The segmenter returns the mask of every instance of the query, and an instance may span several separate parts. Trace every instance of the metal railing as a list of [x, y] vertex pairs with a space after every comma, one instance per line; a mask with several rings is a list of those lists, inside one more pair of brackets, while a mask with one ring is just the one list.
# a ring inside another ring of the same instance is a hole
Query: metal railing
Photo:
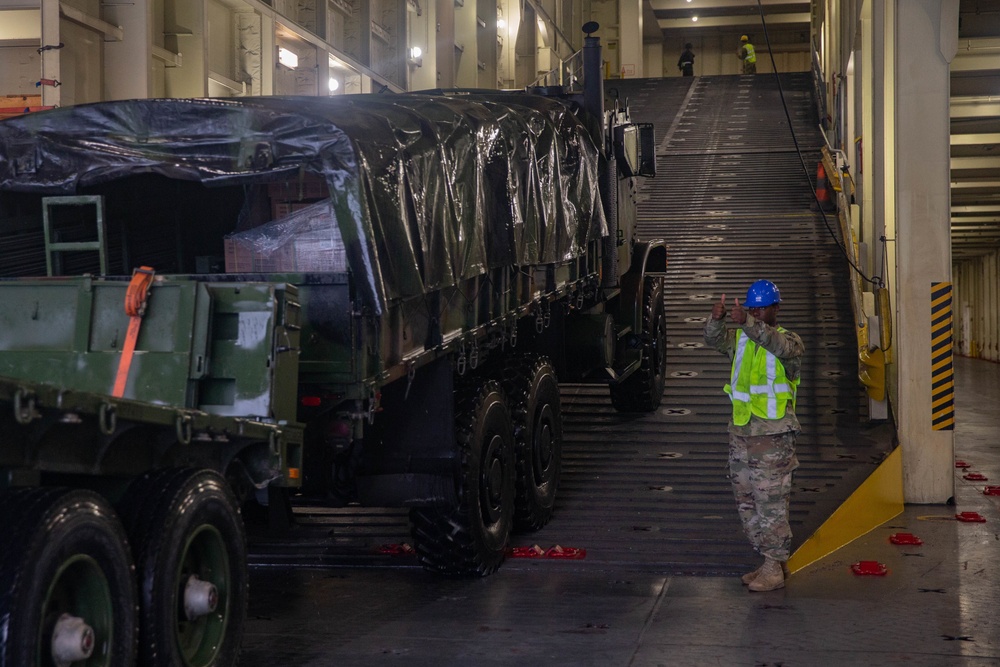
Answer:
[[560, 59], [558, 66], [549, 71], [542, 74], [531, 83], [528, 87], [563, 86], [569, 92], [582, 90], [584, 78], [584, 68], [583, 49], [577, 51], [564, 60]]

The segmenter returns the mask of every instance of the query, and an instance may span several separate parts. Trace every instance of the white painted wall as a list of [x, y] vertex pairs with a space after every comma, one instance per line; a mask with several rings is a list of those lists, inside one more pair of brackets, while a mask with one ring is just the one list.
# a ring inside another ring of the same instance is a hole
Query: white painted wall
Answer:
[[40, 95], [35, 85], [40, 75], [40, 58], [37, 52], [37, 45], [27, 47], [7, 47], [3, 49], [3, 64], [0, 68], [0, 96], [13, 95]]
[[641, 78], [645, 77], [644, 71], [643, 24], [642, 0], [619, 0], [619, 48], [621, 60], [619, 70], [624, 78]]
[[0, 41], [7, 40], [38, 40], [41, 34], [40, 11], [36, 9], [3, 9], [3, 1], [0, 0]]
[[644, 45], [643, 53], [644, 63], [644, 76], [650, 78], [659, 78], [664, 76], [664, 69], [663, 46], [663, 42], [649, 42]]
[[1000, 361], [1000, 249], [990, 254], [957, 262], [953, 269], [955, 288], [956, 347], [963, 354], [996, 362]]
[[[715, 35], [699, 37], [687, 37], [665, 40], [662, 46], [663, 76], [670, 77], [682, 76], [677, 67], [677, 62], [686, 42], [692, 43], [695, 56], [695, 75], [725, 75], [742, 73], [742, 63], [736, 55], [740, 43], [738, 34], [732, 35]], [[784, 46], [776, 45], [774, 58], [779, 72], [794, 72], [809, 71], [811, 65], [810, 54], [805, 51], [788, 51]], [[757, 53], [757, 73], [773, 73], [770, 54], [766, 44], [754, 41], [754, 45]]]

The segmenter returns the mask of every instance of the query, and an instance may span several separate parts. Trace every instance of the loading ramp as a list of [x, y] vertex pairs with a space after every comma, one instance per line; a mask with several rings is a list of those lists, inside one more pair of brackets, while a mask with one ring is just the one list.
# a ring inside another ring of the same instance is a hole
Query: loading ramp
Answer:
[[[742, 534], [726, 474], [729, 402], [722, 390], [729, 373], [728, 359], [703, 345], [702, 330], [706, 318], [719, 295], [742, 298], [749, 283], [764, 276], [777, 282], [782, 292], [781, 324], [801, 335], [806, 347], [797, 413], [802, 424], [791, 509], [794, 546], [801, 544], [871, 474], [893, 445], [890, 426], [867, 421], [867, 405], [857, 379], [857, 345], [848, 290], [848, 265], [819, 213], [812, 210], [812, 178], [802, 171], [773, 75], [626, 80], [607, 83], [608, 96], [628, 99], [635, 120], [657, 125], [657, 178], [644, 182], [639, 213], [640, 236], [666, 239], [670, 247], [665, 297], [668, 333], [668, 379], [663, 404], [655, 413], [631, 415], [616, 413], [603, 386], [565, 383], [561, 388], [564, 416], [563, 472], [554, 521], [537, 533], [514, 536], [514, 546], [563, 546], [587, 550], [586, 559], [561, 562], [560, 568], [712, 575], [743, 573], [759, 561]], [[298, 507], [299, 526], [290, 538], [256, 540], [250, 562], [261, 565], [417, 567], [415, 558], [381, 546], [407, 542], [406, 511], [351, 508], [314, 510]], [[781, 85], [806, 166], [815, 171], [822, 142], [808, 73], [781, 74]], [[544, 559], [510, 559], [503, 567], [550, 567]]]

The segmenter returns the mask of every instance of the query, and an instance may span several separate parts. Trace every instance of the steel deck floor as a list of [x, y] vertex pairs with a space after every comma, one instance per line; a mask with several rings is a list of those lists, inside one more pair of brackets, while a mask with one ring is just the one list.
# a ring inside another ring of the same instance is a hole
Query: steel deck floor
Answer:
[[[866, 422], [866, 404], [857, 384], [856, 344], [847, 292], [847, 267], [821, 215], [810, 210], [811, 175], [802, 171], [772, 76], [619, 81], [609, 85], [609, 93], [629, 100], [635, 119], [657, 123], [658, 177], [642, 184], [640, 234], [666, 239], [670, 247], [665, 302], [668, 321], [668, 382], [661, 410], [645, 415], [618, 415], [601, 386], [568, 384], [561, 387], [565, 417], [564, 471], [554, 521], [536, 534], [515, 536], [513, 544], [586, 548], [585, 560], [508, 560], [497, 574], [482, 580], [445, 579], [422, 572], [412, 556], [379, 554], [379, 546], [409, 541], [405, 510], [298, 508], [300, 523], [291, 540], [257, 540], [252, 547], [251, 612], [242, 665], [433, 665], [534, 664], [553, 659], [569, 665], [837, 665], [860, 661], [875, 664], [999, 664], [997, 502], [962, 482], [959, 500], [985, 512], [990, 524], [958, 525], [953, 521], [923, 521], [922, 516], [952, 517], [954, 507], [909, 508], [898, 520], [791, 578], [784, 592], [749, 596], [734, 576], [758, 565], [743, 536], [725, 473], [729, 403], [721, 390], [729, 371], [727, 358], [703, 347], [701, 329], [715, 299], [741, 295], [757, 277], [772, 277], [782, 289], [781, 323], [804, 337], [807, 348], [798, 413], [803, 426], [791, 509], [795, 546], [802, 543], [868, 475], [892, 446], [892, 428]], [[959, 359], [959, 449], [967, 457], [971, 446], [999, 478], [996, 365]], [[805, 162], [815, 169], [820, 143], [806, 76], [790, 74], [781, 80]], [[855, 578], [847, 567], [852, 561], [887, 558], [891, 575], [883, 579]], [[927, 544], [919, 550], [887, 546], [885, 537], [898, 529], [920, 534]]]
[[[957, 470], [957, 506], [909, 506], [902, 515], [790, 578], [785, 589], [769, 593], [749, 594], [736, 577], [688, 577], [637, 571], [611, 562], [595, 567], [568, 560], [509, 560], [495, 575], [477, 580], [438, 578], [415, 567], [252, 568], [249, 617], [241, 664], [248, 667], [477, 666], [485, 665], [718, 666], [761, 666], [808, 667], [905, 664], [915, 667], [1000, 665], [1000, 498], [983, 495], [983, 482], [966, 482]], [[1000, 368], [994, 363], [958, 358], [956, 362], [957, 402], [956, 453], [995, 484], [1000, 477]], [[875, 559], [889, 567], [885, 577], [859, 577], [850, 572], [851, 563]], [[894, 532], [911, 532], [925, 541], [922, 546], [892, 546], [887, 537]], [[959, 523], [952, 518], [957, 511], [977, 511], [987, 523]], [[620, 549], [633, 548], [624, 538]]]

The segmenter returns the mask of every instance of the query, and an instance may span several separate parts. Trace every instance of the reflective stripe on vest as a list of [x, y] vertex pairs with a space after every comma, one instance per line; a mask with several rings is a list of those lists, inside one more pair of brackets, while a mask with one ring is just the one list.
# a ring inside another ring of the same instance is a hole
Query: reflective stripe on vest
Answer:
[[[751, 340], [741, 331], [737, 331], [735, 352], [732, 367], [730, 384], [725, 385], [725, 390], [730, 396], [733, 406], [733, 422], [737, 425], [744, 425], [748, 423], [752, 414], [761, 418], [774, 420], [784, 417], [788, 401], [791, 400], [794, 410], [798, 381], [788, 382], [783, 364], [771, 353]], [[779, 327], [778, 331], [786, 331]]]
[[756, 63], [755, 51], [753, 45], [749, 43], [743, 45], [747, 52], [745, 59], [746, 62], [752, 63]]

